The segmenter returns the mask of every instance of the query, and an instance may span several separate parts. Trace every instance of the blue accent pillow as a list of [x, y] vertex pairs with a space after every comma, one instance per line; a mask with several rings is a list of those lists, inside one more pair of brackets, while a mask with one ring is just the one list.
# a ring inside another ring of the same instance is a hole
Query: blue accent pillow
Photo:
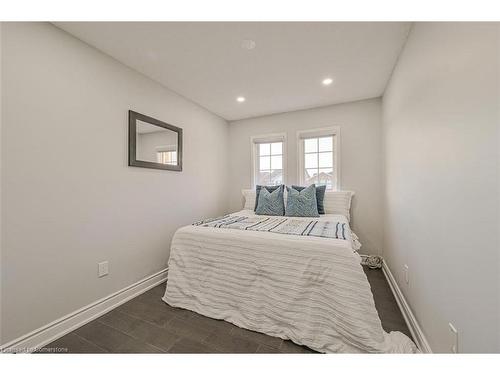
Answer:
[[265, 188], [271, 193], [277, 189], [282, 188], [284, 193], [284, 185], [275, 185], [269, 186], [257, 185], [256, 188], [256, 194], [254, 211], [256, 211], [259, 199], [259, 195], [262, 188]]
[[[326, 185], [322, 185], [320, 186], [316, 186], [316, 194], [318, 213], [321, 214], [325, 214], [324, 204], [324, 200], [326, 189]], [[300, 192], [301, 191], [307, 187], [304, 187], [292, 185], [292, 188]]]
[[298, 191], [291, 187], [287, 187], [288, 196], [286, 205], [285, 216], [308, 217], [319, 217], [317, 205], [316, 192], [316, 188], [314, 184], [300, 191]]
[[284, 191], [282, 184], [278, 189], [273, 189], [273, 192], [268, 191], [266, 187], [262, 188], [260, 192], [258, 200], [258, 204], [255, 213], [258, 215], [283, 216], [285, 211], [283, 195]]

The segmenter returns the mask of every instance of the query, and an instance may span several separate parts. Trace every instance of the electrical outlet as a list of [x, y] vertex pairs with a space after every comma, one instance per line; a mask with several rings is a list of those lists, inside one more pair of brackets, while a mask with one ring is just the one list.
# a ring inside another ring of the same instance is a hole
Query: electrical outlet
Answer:
[[450, 333], [449, 332], [450, 338], [449, 336], [450, 349], [451, 353], [458, 353], [458, 332], [456, 328], [454, 327], [452, 323], [449, 323], [449, 327]]
[[108, 268], [108, 261], [103, 261], [105, 262], [98, 263], [98, 277], [102, 277], [107, 275], [109, 273]]
[[406, 284], [409, 284], [409, 269], [407, 264], [405, 264], [404, 267], [404, 275]]

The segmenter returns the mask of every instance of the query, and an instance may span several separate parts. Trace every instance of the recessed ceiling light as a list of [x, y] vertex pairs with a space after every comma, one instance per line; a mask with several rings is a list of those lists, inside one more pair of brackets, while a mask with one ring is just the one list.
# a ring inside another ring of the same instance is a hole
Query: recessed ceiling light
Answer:
[[255, 48], [256, 46], [256, 42], [254, 40], [248, 39], [246, 39], [242, 41], [241, 46], [244, 49], [251, 50]]
[[328, 86], [328, 85], [332, 84], [333, 80], [332, 78], [326, 78], [324, 79], [323, 79], [322, 83], [324, 86]]
[[246, 101], [246, 98], [241, 96], [236, 98], [237, 102], [240, 102], [241, 103]]

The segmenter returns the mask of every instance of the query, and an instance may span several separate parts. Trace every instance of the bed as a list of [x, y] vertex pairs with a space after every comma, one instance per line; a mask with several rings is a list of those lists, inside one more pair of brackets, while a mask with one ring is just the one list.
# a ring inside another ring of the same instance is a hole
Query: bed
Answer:
[[[333, 222], [345, 224], [347, 230], [344, 239], [285, 234], [252, 230], [245, 230], [199, 225], [191, 225], [181, 228], [175, 233], [171, 246], [167, 286], [163, 300], [169, 305], [190, 310], [212, 318], [225, 320], [243, 328], [290, 340], [322, 353], [412, 353], [418, 351], [412, 341], [400, 332], [384, 333], [374, 303], [372, 293], [356, 250], [358, 246], [357, 239], [350, 229], [348, 215], [326, 214], [316, 220], [320, 222]], [[252, 218], [256, 217], [249, 203], [245, 209], [231, 215]], [[299, 220], [311, 220], [311, 218], [293, 218]]]

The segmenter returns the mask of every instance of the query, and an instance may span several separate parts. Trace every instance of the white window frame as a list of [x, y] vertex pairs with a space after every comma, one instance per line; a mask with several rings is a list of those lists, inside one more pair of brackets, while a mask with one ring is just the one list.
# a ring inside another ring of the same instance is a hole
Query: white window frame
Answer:
[[[176, 153], [176, 160], [178, 164], [178, 157], [177, 146], [175, 145], [162, 145], [164, 146], [159, 146], [155, 147], [156, 152], [157, 154], [160, 152], [171, 152], [175, 151]], [[176, 164], [167, 164], [170, 165], [178, 165]], [[157, 163], [158, 161], [158, 155], [157, 157]]]
[[[178, 157], [177, 150], [173, 149], [175, 150], [165, 150], [157, 151], [157, 163], [165, 164], [170, 165], [176, 165], [178, 164], [177, 155]], [[161, 158], [159, 155], [165, 153], [173, 153], [173, 155], [171, 155], [171, 158], [173, 162], [169, 163], [164, 163], [160, 160]]]
[[297, 131], [296, 135], [297, 139], [297, 173], [299, 185], [304, 185], [305, 183], [304, 175], [305, 163], [304, 144], [303, 140], [306, 138], [316, 138], [320, 137], [333, 136], [333, 169], [335, 178], [335, 182], [330, 191], [337, 191], [341, 190], [341, 162], [340, 158], [341, 152], [340, 143], [341, 145], [340, 126], [333, 126], [322, 128], [312, 129]]
[[253, 136], [250, 137], [251, 155], [251, 166], [252, 170], [251, 175], [251, 189], [255, 188], [257, 180], [258, 156], [258, 150], [259, 144], [264, 143], [283, 142], [282, 151], [282, 159], [283, 179], [282, 183], [286, 185], [288, 179], [287, 170], [287, 162], [288, 158], [287, 153], [287, 144], [286, 133], [275, 133], [273, 134], [269, 134]]

